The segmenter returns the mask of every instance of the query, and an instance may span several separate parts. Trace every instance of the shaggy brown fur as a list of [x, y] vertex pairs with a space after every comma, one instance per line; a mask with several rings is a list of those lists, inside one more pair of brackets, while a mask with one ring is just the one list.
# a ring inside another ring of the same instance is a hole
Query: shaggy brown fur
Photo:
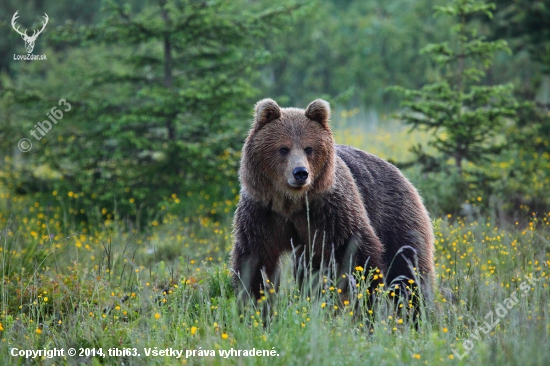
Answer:
[[[431, 298], [434, 282], [433, 249], [434, 238], [428, 214], [417, 191], [395, 166], [377, 157], [349, 146], [335, 145], [329, 125], [330, 107], [325, 100], [317, 100], [311, 103], [306, 110], [291, 108], [282, 109], [272, 99], [264, 99], [256, 104], [254, 122], [244, 145], [240, 170], [241, 195], [234, 219], [234, 244], [232, 252], [232, 265], [234, 272], [234, 285], [242, 293], [248, 293], [259, 299], [263, 284], [262, 273], [274, 282], [279, 260], [283, 253], [295, 250], [317, 269], [333, 255], [341, 273], [348, 273], [356, 266], [381, 269], [388, 285], [394, 280], [405, 284], [407, 279], [414, 278], [410, 267], [417, 265], [423, 284], [422, 289], [425, 297]], [[293, 173], [297, 167], [304, 167], [309, 173], [306, 181], [297, 181]], [[306, 192], [309, 205], [309, 233], [306, 208]], [[317, 239], [313, 248], [308, 244], [315, 235]]]

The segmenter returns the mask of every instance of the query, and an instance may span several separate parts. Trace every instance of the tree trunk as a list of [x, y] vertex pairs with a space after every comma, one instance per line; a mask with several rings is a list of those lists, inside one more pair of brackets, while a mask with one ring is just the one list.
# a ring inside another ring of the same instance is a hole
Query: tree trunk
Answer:
[[542, 76], [541, 84], [538, 92], [536, 96], [536, 102], [541, 105], [542, 105], [545, 110], [547, 110], [550, 106], [550, 75], [546, 74]]
[[458, 153], [456, 153], [455, 156], [455, 164], [459, 173], [460, 176], [462, 176], [462, 162], [463, 158], [462, 154]]
[[[162, 9], [162, 18], [165, 24], [164, 41], [164, 79], [163, 81], [164, 85], [167, 89], [171, 89], [173, 85], [172, 64], [172, 59], [171, 42], [169, 24], [169, 16], [167, 11], [165, 7], [166, 2], [161, 3]], [[166, 126], [168, 133], [168, 140], [175, 140], [175, 127], [173, 121], [174, 116], [170, 113], [166, 120]]]

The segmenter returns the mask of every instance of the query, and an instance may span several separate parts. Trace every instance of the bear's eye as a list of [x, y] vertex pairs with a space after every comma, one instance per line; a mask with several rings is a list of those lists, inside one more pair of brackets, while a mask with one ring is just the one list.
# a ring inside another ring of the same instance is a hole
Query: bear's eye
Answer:
[[311, 155], [313, 151], [314, 150], [310, 147], [306, 147], [304, 150], [307, 155]]
[[283, 147], [279, 149], [280, 154], [285, 155], [287, 155], [290, 151], [290, 149], [285, 147]]

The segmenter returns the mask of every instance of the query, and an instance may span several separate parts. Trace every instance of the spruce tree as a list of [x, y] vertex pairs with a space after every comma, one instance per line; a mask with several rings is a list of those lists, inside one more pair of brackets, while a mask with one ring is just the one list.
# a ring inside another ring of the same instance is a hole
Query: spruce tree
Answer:
[[469, 175], [465, 162], [470, 163], [470, 167], [481, 167], [504, 147], [500, 135], [506, 122], [515, 118], [518, 104], [513, 96], [513, 88], [512, 84], [487, 86], [482, 83], [486, 70], [492, 63], [495, 53], [499, 51], [511, 52], [505, 40], [488, 41], [480, 35], [474, 23], [470, 21], [475, 15], [481, 13], [491, 18], [494, 5], [477, 0], [453, 0], [447, 6], [435, 6], [435, 14], [450, 16], [454, 23], [452, 30], [454, 36], [452, 40], [440, 43], [427, 45], [421, 50], [422, 54], [429, 55], [438, 67], [439, 75], [436, 81], [423, 87], [419, 90], [411, 90], [400, 87], [392, 88], [402, 94], [404, 111], [398, 116], [414, 128], [423, 128], [433, 133], [433, 139], [430, 143], [433, 153], [428, 153], [421, 145], [414, 149], [417, 159], [425, 171], [449, 171], [449, 160], [463, 179], [477, 179]]
[[[201, 207], [194, 198], [200, 194], [203, 200], [218, 202], [234, 199], [238, 192], [237, 171], [240, 149], [249, 124], [253, 103], [259, 99], [254, 86], [262, 67], [272, 57], [263, 45], [275, 34], [286, 29], [294, 11], [302, 6], [302, 2], [287, 2], [278, 6], [247, 6], [241, 1], [157, 0], [132, 8], [129, 4], [121, 5], [113, 1], [105, 1], [97, 24], [81, 25], [70, 22], [52, 29], [47, 40], [59, 53], [50, 52], [52, 58], [59, 57], [62, 61], [53, 64], [52, 69], [41, 71], [51, 80], [62, 81], [52, 93], [53, 84], [34, 80], [33, 88], [15, 87], [3, 90], [4, 100], [13, 95], [11, 104], [28, 114], [22, 121], [42, 121], [45, 113], [63, 97], [71, 103], [72, 108], [46, 137], [35, 143], [31, 152], [19, 155], [12, 170], [18, 172], [11, 181], [22, 194], [43, 191], [50, 195], [52, 191], [63, 193], [79, 192], [79, 205], [105, 207], [129, 215], [135, 215], [136, 206], [165, 208], [167, 202], [182, 201], [182, 207]], [[49, 177], [36, 187], [35, 166], [46, 165], [56, 173], [54, 178]]]

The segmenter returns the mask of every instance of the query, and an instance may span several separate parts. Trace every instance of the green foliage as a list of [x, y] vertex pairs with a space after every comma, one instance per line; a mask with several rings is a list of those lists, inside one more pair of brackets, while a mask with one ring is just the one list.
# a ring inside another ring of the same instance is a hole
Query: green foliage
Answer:
[[390, 94], [385, 92], [385, 86], [400, 84], [412, 88], [420, 87], [425, 81], [425, 62], [417, 52], [417, 45], [442, 40], [448, 30], [443, 22], [430, 16], [431, 7], [442, 2], [438, 0], [429, 0], [420, 2], [403, 0], [385, 1], [320, 1], [313, 7], [286, 32], [269, 41], [266, 45], [276, 57], [263, 70], [261, 88], [269, 95], [296, 105], [305, 105], [315, 98], [324, 97], [340, 106], [375, 106], [380, 109], [390, 109], [396, 105], [396, 99]]
[[475, 0], [456, 0], [445, 6], [435, 7], [436, 12], [454, 17], [456, 24], [451, 28], [455, 36], [450, 42], [426, 45], [421, 52], [429, 55], [439, 66], [441, 71], [440, 80], [424, 86], [419, 90], [411, 90], [401, 87], [394, 87], [404, 98], [405, 111], [398, 116], [414, 128], [423, 128], [433, 133], [433, 140], [429, 143], [436, 151], [435, 155], [428, 154], [419, 145], [415, 150], [418, 162], [424, 167], [425, 171], [442, 171], [449, 172], [453, 169], [448, 163], [449, 159], [454, 162], [454, 167], [463, 179], [458, 186], [459, 198], [458, 205], [472, 194], [471, 190], [487, 187], [486, 183], [492, 179], [481, 169], [506, 146], [502, 138], [503, 127], [515, 119], [519, 105], [513, 95], [513, 88], [512, 84], [488, 86], [479, 84], [498, 51], [510, 52], [505, 40], [486, 41], [484, 37], [479, 35], [475, 26], [467, 21], [473, 14], [484, 13], [491, 18], [494, 5]]
[[[236, 172], [242, 140], [248, 125], [248, 114], [253, 101], [254, 90], [251, 83], [259, 66], [268, 60], [270, 54], [257, 45], [277, 29], [283, 28], [289, 13], [300, 6], [294, 3], [266, 9], [255, 13], [242, 10], [239, 4], [222, 1], [209, 2], [160, 0], [137, 11], [111, 2], [106, 3], [99, 25], [76, 27], [72, 22], [58, 28], [49, 36], [50, 44], [64, 50], [49, 57], [63, 63], [62, 67], [39, 70], [47, 74], [42, 82], [21, 77], [18, 85], [4, 88], [4, 101], [13, 98], [13, 121], [24, 116], [30, 120], [44, 119], [46, 111], [57, 104], [57, 99], [66, 98], [73, 107], [32, 152], [12, 161], [6, 183], [21, 192], [75, 192], [87, 197], [83, 206], [115, 207], [123, 215], [136, 215], [136, 207], [154, 207], [171, 196], [187, 197], [199, 192], [203, 195], [218, 200], [236, 197]], [[47, 166], [51, 177], [42, 177], [42, 187], [32, 186], [39, 178], [36, 173], [38, 166]], [[76, 87], [70, 91], [59, 84], [59, 80]], [[53, 75], [59, 89], [49, 84]], [[79, 62], [63, 61], [64, 55], [70, 59], [76, 58]]]
[[495, 14], [495, 21], [492, 30], [493, 37], [500, 37], [505, 36], [510, 39], [513, 46], [517, 51], [524, 49], [528, 50], [535, 60], [543, 65], [546, 74], [550, 73], [550, 7], [547, 1], [543, 0], [494, 0], [497, 6], [497, 10]]
[[[527, 206], [538, 211], [543, 211], [550, 206], [550, 201], [545, 193], [550, 188], [550, 74], [550, 8], [547, 2], [539, 0], [495, 0], [497, 7], [494, 20], [489, 29], [490, 38], [506, 37], [515, 54], [523, 60], [523, 69], [528, 72], [518, 72], [518, 67], [509, 68], [513, 73], [517, 87], [515, 93], [522, 100], [527, 101], [518, 112], [517, 123], [507, 129], [506, 136], [509, 146], [505, 154], [498, 159], [502, 169], [502, 179], [496, 189], [502, 192], [505, 198], [498, 203], [504, 206]], [[506, 71], [502, 68], [496, 72], [504, 79]]]
[[[0, 150], [4, 156], [0, 171], [0, 191], [30, 196], [28, 201], [48, 204], [60, 200], [72, 209], [75, 223], [104, 208], [112, 215], [157, 218], [157, 213], [202, 214], [215, 202], [219, 205], [209, 212], [217, 220], [232, 209], [238, 186], [236, 170], [253, 103], [264, 97], [278, 98], [284, 106], [304, 106], [315, 98], [326, 97], [334, 108], [335, 124], [342, 108], [359, 111], [348, 120], [366, 137], [389, 121], [384, 116], [395, 108], [399, 99], [385, 88], [397, 84], [408, 90], [412, 124], [430, 131], [434, 147], [424, 143], [428, 138], [424, 133], [421, 146], [414, 149], [425, 172], [418, 172], [418, 186], [433, 178], [424, 194], [427, 202], [440, 202], [447, 210], [468, 199], [497, 192], [513, 197], [514, 206], [546, 201], [547, 177], [548, 105], [550, 85], [545, 58], [548, 8], [543, 1], [498, 0], [496, 8], [486, 3], [464, 2], [464, 11], [477, 12], [459, 20], [460, 9], [444, 0], [398, 0], [378, 1], [341, 0], [293, 2], [260, 0], [216, 1], [157, 1], [131, 0], [126, 3], [95, 0], [29, 1], [6, 0], [0, 12]], [[22, 26], [32, 29], [40, 24], [40, 15], [46, 12], [51, 20], [36, 44], [35, 53], [49, 56], [46, 62], [13, 61], [13, 55], [24, 51], [22, 40], [11, 28], [10, 20], [17, 9]], [[63, 97], [73, 106], [40, 142], [28, 135], [38, 121], [42, 122]], [[509, 97], [512, 83], [517, 99], [538, 103], [536, 110], [526, 105], [514, 116], [514, 99]], [[408, 160], [408, 153], [390, 146], [390, 153], [384, 157], [393, 161]], [[32, 151], [22, 154], [15, 145], [23, 137], [32, 139]], [[428, 109], [434, 111], [433, 119], [419, 117]], [[515, 53], [507, 53], [503, 36]], [[444, 16], [432, 17], [433, 6]], [[442, 120], [450, 121], [447, 127], [436, 127]], [[419, 55], [419, 47], [429, 44]], [[487, 16], [494, 11], [494, 21]]]
[[550, 116], [549, 112], [533, 103], [529, 103], [522, 106], [518, 111], [518, 122], [507, 129], [506, 134], [506, 140], [509, 145], [505, 152], [497, 159], [500, 177], [495, 186], [495, 191], [499, 192], [501, 196], [497, 203], [498, 208], [510, 211], [523, 207], [528, 207], [534, 211], [545, 212], [550, 206], [550, 198], [547, 193], [550, 186]]

